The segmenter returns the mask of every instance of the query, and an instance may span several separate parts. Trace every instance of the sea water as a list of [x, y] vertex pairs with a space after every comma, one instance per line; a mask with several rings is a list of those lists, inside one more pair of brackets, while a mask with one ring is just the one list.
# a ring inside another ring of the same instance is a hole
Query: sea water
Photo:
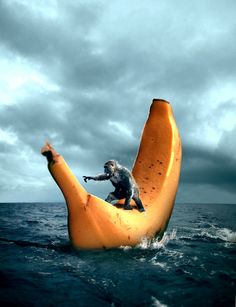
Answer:
[[67, 231], [67, 211], [64, 203], [1, 203], [0, 211], [0, 306], [203, 306], [235, 306], [236, 284], [236, 205], [230, 204], [176, 204], [167, 230], [161, 241], [155, 240], [145, 240], [135, 247], [123, 246], [117, 249], [105, 250], [76, 251], [70, 246]]

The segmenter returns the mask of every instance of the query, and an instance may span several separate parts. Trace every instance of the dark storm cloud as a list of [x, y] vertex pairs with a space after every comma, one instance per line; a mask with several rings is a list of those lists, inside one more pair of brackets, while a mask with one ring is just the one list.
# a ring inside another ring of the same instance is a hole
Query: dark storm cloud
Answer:
[[[115, 129], [109, 124], [109, 120], [115, 116], [108, 107], [102, 108], [102, 101], [97, 100], [97, 105], [93, 106], [92, 113], [89, 109], [90, 102], [85, 99], [79, 104], [66, 111], [62, 105], [60, 108], [60, 103], [55, 96], [51, 97], [42, 95], [38, 97], [22, 103], [6, 106], [0, 114], [0, 127], [15, 133], [18, 139], [24, 144], [30, 146], [35, 153], [38, 153], [40, 147], [47, 137], [52, 141], [59, 142], [59, 149], [71, 159], [76, 160], [86, 159], [90, 151], [91, 157], [95, 164], [98, 159], [101, 163], [101, 159], [120, 158], [127, 163], [132, 164], [132, 159], [129, 158], [131, 153], [135, 152], [138, 142], [137, 138], [125, 135]], [[13, 145], [5, 144], [1, 148], [1, 152], [14, 149]], [[140, 135], [141, 126], [137, 134]], [[71, 151], [72, 146], [76, 151]], [[102, 111], [106, 108], [106, 112]], [[86, 153], [86, 157], [83, 157]]]
[[210, 184], [229, 191], [235, 193], [236, 181], [236, 159], [232, 158], [231, 156], [221, 152], [213, 151], [198, 147], [192, 147], [186, 146], [183, 150], [183, 163], [182, 170], [183, 170], [181, 178], [183, 183], [198, 184]]
[[[39, 15], [34, 16], [27, 7], [23, 6], [13, 11], [11, 6], [2, 2], [1, 34], [4, 43], [24, 56], [29, 56], [37, 59], [46, 65], [50, 64], [50, 69], [46, 68], [48, 74], [52, 74], [64, 89], [74, 90], [75, 88], [85, 90], [106, 89], [106, 91], [113, 89], [148, 91], [154, 93], [166, 90], [187, 98], [192, 92], [203, 91], [211, 84], [213, 79], [225, 78], [233, 74], [235, 66], [234, 56], [236, 49], [234, 42], [235, 30], [235, 24], [225, 36], [224, 30], [220, 30], [220, 22], [213, 13], [199, 15], [199, 23], [193, 27], [192, 20], [186, 17], [178, 20], [176, 31], [173, 27], [178, 15], [182, 16], [185, 12], [181, 12], [175, 7], [176, 11], [169, 11], [167, 6], [162, 12], [170, 14], [170, 22], [151, 20], [147, 20], [143, 31], [136, 31], [131, 26], [130, 31], [125, 32], [121, 24], [122, 35], [115, 32], [111, 41], [107, 41], [100, 52], [96, 52], [97, 44], [90, 38], [89, 34], [103, 16], [101, 6], [80, 5], [71, 7], [63, 5], [60, 9], [58, 18], [51, 20]], [[212, 35], [207, 28], [215, 17], [216, 35]], [[146, 32], [151, 28], [151, 33]], [[138, 45], [141, 38], [142, 44]], [[199, 31], [200, 35], [195, 34]]]
[[[24, 56], [32, 57], [45, 64], [50, 64], [49, 74], [53, 72], [55, 77], [64, 87], [99, 88], [108, 88], [114, 83], [122, 82], [122, 88], [137, 85], [141, 89], [157, 90], [168, 87], [171, 91], [189, 93], [196, 89], [202, 90], [207, 87], [213, 78], [229, 76], [234, 71], [232, 65], [235, 67], [234, 52], [236, 48], [234, 43], [235, 27], [224, 35], [224, 30], [220, 31], [220, 21], [216, 19], [218, 35], [210, 35], [207, 30], [203, 32], [208, 25], [207, 18], [211, 16], [209, 23], [214, 17], [213, 13], [208, 15], [204, 14], [198, 17], [204, 26], [200, 23], [192, 28], [193, 34], [191, 31], [192, 21], [187, 18], [179, 19], [176, 32], [173, 28], [175, 19], [171, 20], [174, 15], [182, 15], [183, 13], [176, 9], [175, 13], [169, 11], [170, 17], [169, 22], [150, 20], [145, 21], [150, 26], [146, 28], [156, 29], [150, 33], [144, 31], [138, 32], [131, 28], [129, 33], [124, 31], [120, 36], [115, 33], [112, 41], [107, 43], [100, 53], [95, 52], [97, 46], [89, 37], [90, 32], [102, 16], [101, 6], [78, 5], [71, 6], [61, 5], [58, 18], [49, 19], [39, 14], [32, 14], [28, 8], [19, 4], [15, 7], [6, 2], [1, 2], [0, 30], [2, 41], [11, 48]], [[197, 30], [202, 34], [198, 38], [194, 35]], [[150, 49], [150, 39], [153, 42]], [[140, 38], [143, 43], [139, 46]]]
[[[42, 96], [38, 97], [32, 97], [29, 101], [25, 101], [22, 103], [6, 106], [0, 114], [0, 127], [10, 129], [10, 131], [13, 131], [22, 142], [29, 145], [34, 149], [37, 144], [37, 137], [41, 135], [45, 135], [52, 134], [58, 132], [64, 128], [65, 123], [63, 119], [59, 116], [55, 116], [57, 109], [57, 100], [51, 101], [49, 97], [46, 98]], [[45, 104], [45, 98], [47, 102]]]
[[[17, 2], [0, 1], [0, 39], [6, 53], [12, 58], [21, 57], [33, 68], [38, 66], [41, 73], [47, 76], [49, 82], [57, 85], [58, 91], [42, 90], [35, 90], [20, 98], [13, 104], [2, 107], [0, 114], [0, 128], [15, 133], [18, 141], [14, 144], [2, 142], [0, 151], [3, 163], [7, 160], [6, 151], [14, 161], [14, 152], [19, 154], [20, 148], [26, 152], [32, 151], [36, 155], [46, 138], [52, 141], [58, 151], [75, 167], [81, 167], [92, 174], [100, 171], [105, 160], [114, 158], [131, 167], [137, 151], [140, 135], [149, 110], [151, 99], [155, 97], [165, 98], [173, 103], [174, 112], [184, 145], [182, 184], [210, 184], [232, 192], [235, 181], [235, 156], [227, 157], [225, 145], [233, 147], [235, 143], [232, 139], [231, 131], [219, 131], [222, 136], [218, 148], [213, 149], [202, 144], [196, 145], [196, 136], [208, 123], [212, 127], [225, 112], [236, 112], [235, 100], [222, 99], [209, 115], [210, 105], [206, 104], [208, 92], [219, 85], [235, 82], [236, 48], [234, 41], [236, 26], [233, 16], [235, 2], [229, 0], [230, 7], [211, 1], [184, 1], [178, 4], [169, 1], [161, 2], [151, 1], [151, 6], [135, 2], [125, 3], [125, 10], [123, 2], [108, 4], [102, 1], [96, 1], [88, 3], [59, 1], [53, 7], [55, 15], [46, 14], [47, 10], [33, 9], [28, 5]], [[9, 180], [15, 176], [16, 161], [13, 167], [7, 163]], [[24, 174], [23, 168], [18, 174]], [[207, 103], [212, 103], [209, 98]]]
[[94, 53], [95, 47], [89, 38], [90, 29], [93, 28], [98, 18], [98, 14], [102, 12], [99, 6], [79, 5], [68, 6], [64, 4], [59, 8], [59, 16], [54, 19], [46, 18], [38, 13], [33, 14], [25, 5], [19, 4], [12, 5], [7, 2], [1, 2], [0, 10], [1, 14], [0, 23], [0, 35], [3, 43], [13, 51], [17, 52], [23, 56], [33, 58], [43, 65], [48, 74], [52, 74], [63, 87], [78, 87], [87, 88], [104, 86], [107, 84], [106, 80], [114, 80], [118, 78], [118, 73], [120, 65], [114, 61], [114, 69], [110, 68], [111, 60], [105, 56]]
[[[96, 20], [97, 11], [96, 6], [91, 7], [83, 5], [73, 6], [69, 10], [62, 0], [60, 4], [59, 16], [55, 18], [49, 18], [41, 13], [40, 10], [33, 11], [30, 7], [25, 4], [15, 2], [1, 1], [0, 6], [0, 31], [2, 42], [23, 55], [39, 58], [46, 61], [51, 61], [54, 56], [55, 52], [67, 56], [73, 54], [75, 45], [81, 42], [80, 49], [87, 49], [87, 44], [85, 39], [86, 35], [82, 35], [83, 33], [87, 33], [94, 24]], [[77, 23], [75, 20], [75, 14], [77, 18]]]

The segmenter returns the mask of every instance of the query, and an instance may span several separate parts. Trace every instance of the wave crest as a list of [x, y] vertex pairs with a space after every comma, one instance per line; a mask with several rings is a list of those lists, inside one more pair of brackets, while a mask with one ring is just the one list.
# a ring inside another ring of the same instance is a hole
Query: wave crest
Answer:
[[[144, 237], [140, 243], [133, 248], [137, 249], [148, 249], [153, 250], [158, 249], [165, 248], [168, 243], [176, 238], [177, 230], [175, 229], [173, 229], [170, 233], [166, 232], [164, 234], [161, 240], [160, 240], [157, 238], [148, 238]], [[119, 248], [126, 250], [132, 249], [132, 247], [130, 246], [122, 246]]]

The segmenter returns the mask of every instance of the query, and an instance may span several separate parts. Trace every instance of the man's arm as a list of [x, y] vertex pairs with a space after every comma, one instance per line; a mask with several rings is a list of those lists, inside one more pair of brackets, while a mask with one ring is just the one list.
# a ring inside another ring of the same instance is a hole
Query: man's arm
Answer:
[[84, 181], [87, 182], [87, 180], [103, 181], [106, 180], [110, 179], [110, 175], [108, 174], [101, 174], [99, 175], [91, 177], [93, 176], [83, 176]]

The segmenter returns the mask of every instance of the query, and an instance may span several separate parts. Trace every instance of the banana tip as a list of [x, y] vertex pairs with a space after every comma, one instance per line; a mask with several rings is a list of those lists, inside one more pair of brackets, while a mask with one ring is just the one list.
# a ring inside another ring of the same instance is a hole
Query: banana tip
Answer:
[[152, 103], [165, 102], [163, 103], [171, 104], [169, 102], [163, 99], [155, 98], [152, 100]]
[[152, 103], [150, 107], [150, 112], [152, 113], [156, 113], [156, 112], [160, 114], [160, 113], [165, 114], [166, 114], [166, 113], [170, 108], [170, 104], [167, 100], [156, 98], [155, 97], [152, 101]]

